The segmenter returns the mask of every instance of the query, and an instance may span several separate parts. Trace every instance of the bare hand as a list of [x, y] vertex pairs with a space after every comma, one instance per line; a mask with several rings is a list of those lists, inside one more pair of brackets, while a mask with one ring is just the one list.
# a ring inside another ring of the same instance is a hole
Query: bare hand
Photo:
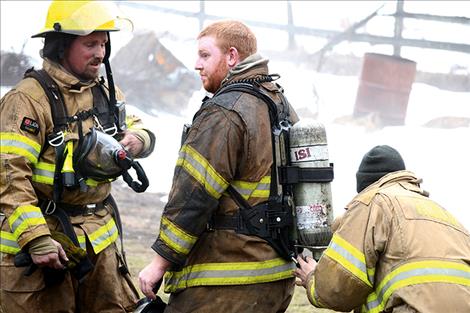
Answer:
[[308, 256], [307, 256], [305, 261], [302, 255], [297, 256], [298, 263], [299, 261], [300, 268], [298, 268], [294, 271], [294, 275], [300, 280], [296, 280], [296, 285], [301, 286], [302, 286], [307, 289], [307, 278], [310, 272], [312, 272], [315, 268], [317, 264], [317, 262], [312, 258]]
[[58, 248], [58, 254], [57, 252], [53, 252], [46, 254], [41, 255], [35, 254], [31, 254], [31, 256], [33, 263], [40, 267], [50, 267], [56, 269], [64, 269], [64, 265], [61, 262], [61, 260], [68, 261], [68, 259], [65, 252], [62, 247], [61, 244], [56, 241], [52, 239], [53, 244]]
[[138, 278], [139, 278], [140, 289], [144, 295], [152, 300], [156, 298], [155, 292], [152, 290], [155, 286], [162, 278], [166, 270], [171, 264], [171, 263], [159, 255], [157, 254], [154, 258], [151, 263], [146, 266], [139, 274]]
[[134, 156], [138, 155], [142, 150], [144, 146], [143, 142], [135, 135], [131, 132], [127, 131], [125, 131], [124, 136], [120, 142], [123, 147]]

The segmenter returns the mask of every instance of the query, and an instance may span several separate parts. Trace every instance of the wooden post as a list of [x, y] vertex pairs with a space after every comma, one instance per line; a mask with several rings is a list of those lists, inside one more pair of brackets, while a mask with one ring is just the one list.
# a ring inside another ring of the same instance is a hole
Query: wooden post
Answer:
[[290, 1], [287, 1], [287, 5], [288, 23], [288, 48], [289, 50], [293, 50], [296, 48], [295, 35], [294, 22], [293, 18], [293, 14], [292, 5]]
[[397, 0], [396, 12], [395, 19], [394, 36], [393, 53], [394, 56], [400, 57], [401, 53], [401, 47], [400, 42], [402, 38], [403, 24], [403, 20], [402, 16], [403, 12], [404, 2], [403, 0]]
[[202, 0], [200, 2], [200, 8], [198, 16], [199, 24], [199, 28], [200, 32], [202, 30], [204, 26], [205, 16], [205, 2], [206, 1]]

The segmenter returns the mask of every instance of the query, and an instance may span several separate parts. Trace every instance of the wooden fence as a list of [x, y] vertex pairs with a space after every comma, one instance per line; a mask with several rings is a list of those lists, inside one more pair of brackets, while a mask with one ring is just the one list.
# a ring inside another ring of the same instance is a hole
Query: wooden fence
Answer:
[[[272, 23], [252, 20], [242, 20], [247, 24], [253, 27], [258, 27], [279, 30], [287, 32], [288, 36], [288, 49], [295, 49], [295, 37], [298, 35], [303, 35], [327, 38], [328, 40], [327, 44], [317, 52], [321, 55], [342, 41], [361, 42], [367, 42], [373, 44], [384, 44], [393, 46], [393, 55], [400, 56], [402, 46], [443, 50], [461, 52], [470, 54], [470, 44], [419, 39], [405, 38], [402, 36], [404, 19], [412, 19], [436, 21], [447, 23], [455, 23], [465, 25], [470, 25], [470, 17], [460, 16], [442, 16], [426, 14], [409, 13], [404, 10], [404, 1], [397, 0], [395, 13], [381, 16], [390, 16], [394, 18], [394, 36], [381, 36], [355, 32], [372, 19], [381, 15], [380, 12], [382, 6], [363, 19], [354, 24], [343, 32], [332, 30], [298, 26], [294, 22], [292, 5], [291, 1], [286, 1], [287, 24]], [[206, 1], [201, 0], [199, 3], [199, 12], [193, 12], [163, 7], [159, 5], [150, 4], [143, 2], [139, 2], [117, 1], [119, 5], [148, 10], [153, 10], [165, 13], [178, 15], [199, 20], [199, 27], [201, 30], [206, 20], [217, 20], [231, 18], [227, 16], [212, 15], [206, 13]]]

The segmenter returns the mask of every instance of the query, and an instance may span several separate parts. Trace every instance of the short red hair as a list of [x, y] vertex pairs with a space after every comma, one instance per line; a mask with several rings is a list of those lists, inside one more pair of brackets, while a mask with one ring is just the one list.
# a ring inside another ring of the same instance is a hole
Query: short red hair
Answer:
[[213, 36], [216, 40], [218, 46], [222, 52], [227, 52], [231, 46], [232, 47], [236, 48], [239, 54], [241, 60], [257, 52], [257, 39], [253, 32], [244, 24], [238, 21], [232, 20], [224, 20], [222, 21], [214, 22], [203, 29], [198, 35], [197, 39], [207, 36]]

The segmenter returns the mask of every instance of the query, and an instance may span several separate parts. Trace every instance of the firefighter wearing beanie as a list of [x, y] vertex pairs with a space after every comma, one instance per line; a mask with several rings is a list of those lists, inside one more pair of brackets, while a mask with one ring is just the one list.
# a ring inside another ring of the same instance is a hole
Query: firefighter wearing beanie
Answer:
[[375, 147], [364, 155], [356, 175], [358, 193], [346, 207], [347, 211], [334, 222], [337, 226], [330, 244], [317, 264], [313, 259], [298, 257], [300, 268], [295, 271], [295, 275], [300, 279], [297, 283], [303, 285], [307, 290], [308, 299], [315, 306], [343, 312], [348, 312], [361, 307], [369, 312], [468, 312], [470, 307], [470, 285], [468, 281], [470, 274], [470, 234], [453, 216], [437, 203], [428, 198], [429, 194], [420, 187], [421, 181], [412, 172], [405, 170], [405, 164], [398, 151], [389, 146], [381, 145]]
[[405, 170], [405, 164], [400, 154], [393, 148], [387, 145], [380, 145], [375, 147], [365, 154], [356, 174], [357, 186], [357, 192], [359, 193], [367, 187], [387, 174], [396, 171]]

